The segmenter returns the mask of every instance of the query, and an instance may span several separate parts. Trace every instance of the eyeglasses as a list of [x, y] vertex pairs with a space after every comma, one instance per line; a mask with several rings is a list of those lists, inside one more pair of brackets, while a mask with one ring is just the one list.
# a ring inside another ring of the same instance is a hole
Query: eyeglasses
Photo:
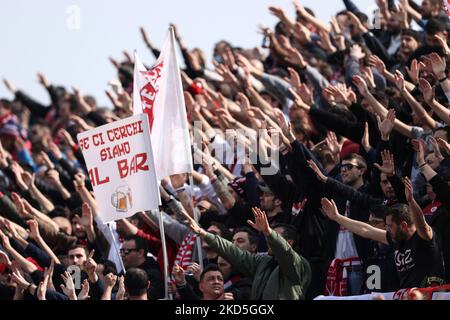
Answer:
[[344, 169], [349, 171], [354, 168], [354, 167], [359, 168], [359, 166], [349, 163], [345, 163], [347, 164], [342, 164], [340, 165], [340, 169], [342, 170]]
[[133, 251], [137, 251], [139, 250], [135, 248], [129, 249], [122, 249], [124, 248], [120, 249], [120, 254], [127, 255], [131, 252]]

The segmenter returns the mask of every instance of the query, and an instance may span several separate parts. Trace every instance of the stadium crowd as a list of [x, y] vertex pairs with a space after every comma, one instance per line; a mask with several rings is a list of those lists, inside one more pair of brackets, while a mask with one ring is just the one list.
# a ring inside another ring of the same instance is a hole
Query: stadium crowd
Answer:
[[[343, 0], [346, 8], [327, 22], [315, 18], [314, 12], [296, 0], [291, 14], [275, 6], [267, 9], [279, 20], [274, 28], [260, 27], [264, 45], [247, 49], [223, 40], [214, 45], [213, 68], [209, 68], [204, 54], [199, 48], [189, 48], [174, 25], [176, 40], [183, 56], [182, 82], [192, 141], [193, 186], [185, 173], [163, 179], [160, 188], [168, 261], [165, 265], [157, 211], [143, 212], [108, 225], [102, 222], [76, 134], [132, 115], [133, 58], [127, 55], [123, 61], [111, 60], [119, 75], [106, 92], [113, 108], [98, 106], [95, 97], [51, 83], [42, 73], [37, 78], [51, 98], [51, 105], [44, 105], [4, 78], [4, 84], [15, 98], [0, 100], [0, 300], [153, 300], [165, 298], [166, 280], [171, 300], [286, 300], [313, 299], [319, 295], [348, 296], [374, 292], [391, 292], [408, 288], [426, 288], [450, 284], [450, 93], [448, 33], [450, 22], [442, 0], [405, 1], [376, 0], [377, 10], [373, 21], [350, 0]], [[156, 59], [160, 52], [143, 28], [142, 38]], [[165, 266], [170, 276], [164, 280]]]

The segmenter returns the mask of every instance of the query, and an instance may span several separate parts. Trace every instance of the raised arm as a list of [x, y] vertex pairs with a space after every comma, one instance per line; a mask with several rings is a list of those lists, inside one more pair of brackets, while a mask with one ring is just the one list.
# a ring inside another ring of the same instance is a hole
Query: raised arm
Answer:
[[349, 186], [348, 186], [341, 182], [329, 177], [325, 176], [313, 160], [308, 160], [308, 164], [311, 169], [316, 175], [319, 181], [325, 183], [325, 187], [333, 194], [337, 194], [346, 199], [355, 203], [357, 203], [367, 208], [373, 205], [381, 204], [382, 199], [378, 199], [373, 197], [369, 194], [364, 193], [356, 190]]
[[0, 229], [0, 240], [3, 247], [11, 256], [15, 261], [19, 263], [22, 268], [28, 273], [31, 273], [38, 269], [37, 268], [34, 264], [29, 261], [13, 248], [8, 237]]
[[326, 24], [310, 14], [304, 7], [300, 2], [299, 0], [294, 0], [293, 3], [300, 16], [312, 24], [317, 28], [323, 30], [327, 32], [331, 32], [330, 27]]
[[334, 200], [329, 200], [324, 197], [321, 201], [322, 207], [323, 210], [328, 217], [329, 218], [350, 231], [355, 234], [364, 238], [370, 239], [384, 244], [388, 244], [386, 236], [386, 231], [373, 227], [368, 224], [358, 221], [351, 219], [340, 214], [339, 213]]
[[310, 282], [311, 272], [310, 266], [305, 258], [296, 253], [290, 244], [280, 235], [272, 229], [270, 227], [268, 222], [266, 213], [265, 213], [258, 208], [252, 208], [255, 218], [255, 222], [249, 221], [247, 222], [256, 230], [263, 233], [267, 240], [268, 244], [272, 250], [274, 257], [278, 262], [281, 270], [285, 276], [289, 278], [293, 283], [305, 285]]
[[450, 111], [436, 100], [434, 94], [433, 89], [428, 81], [422, 78], [419, 81], [420, 90], [421, 90], [424, 96], [425, 101], [433, 110], [439, 117], [441, 119], [448, 125], [450, 125]]
[[[353, 76], [353, 82], [357, 87], [361, 95], [366, 98], [369, 103], [372, 107], [375, 114], [380, 116], [383, 120], [387, 115], [388, 111], [385, 106], [382, 105], [370, 92], [365, 81], [362, 77], [358, 76]], [[412, 127], [408, 125], [397, 119], [395, 119], [394, 125], [394, 129], [403, 135], [409, 138], [414, 138], [412, 131]]]
[[27, 223], [30, 229], [29, 237], [35, 241], [39, 246], [55, 263], [60, 264], [60, 260], [59, 259], [47, 244], [40, 234], [37, 222], [34, 220], [28, 220]]
[[[387, 69], [385, 63], [376, 55], [372, 54], [369, 58], [369, 65], [377, 69], [381, 75], [383, 75], [386, 79], [392, 83], [395, 83], [395, 75], [388, 70]], [[414, 90], [415, 86], [414, 84], [408, 81], [405, 81], [405, 85], [407, 90], [410, 91]]]
[[408, 103], [412, 109], [417, 115], [424, 123], [426, 125], [433, 129], [437, 128], [437, 123], [426, 111], [418, 101], [414, 98], [410, 92], [406, 89], [405, 82], [403, 75], [398, 69], [395, 74], [395, 83], [397, 87], [400, 91], [403, 97]]
[[418, 235], [423, 239], [430, 242], [433, 238], [433, 230], [427, 223], [424, 216], [423, 212], [421, 208], [415, 200], [413, 196], [413, 187], [411, 182], [409, 178], [405, 176], [404, 180], [405, 187], [405, 195], [409, 205], [412, 215], [412, 219], [417, 230]]
[[188, 222], [189, 228], [196, 234], [203, 238], [213, 250], [223, 257], [239, 270], [246, 275], [253, 277], [256, 271], [258, 262], [261, 257], [250, 253], [249, 251], [243, 250], [234, 245], [230, 242], [216, 235], [209, 233], [199, 226], [197, 222], [185, 212], [183, 213]]
[[269, 6], [269, 11], [275, 16], [282, 22], [286, 25], [289, 30], [292, 30], [294, 27], [295, 23], [292, 19], [287, 16], [283, 9], [279, 7], [275, 7], [271, 6], [270, 8]]
[[32, 196], [39, 204], [43, 211], [47, 214], [55, 209], [55, 207], [51, 201], [47, 198], [42, 193], [37, 187], [35, 183], [35, 175], [30, 173], [26, 171], [23, 171], [21, 175], [22, 179], [27, 186], [29, 191]]

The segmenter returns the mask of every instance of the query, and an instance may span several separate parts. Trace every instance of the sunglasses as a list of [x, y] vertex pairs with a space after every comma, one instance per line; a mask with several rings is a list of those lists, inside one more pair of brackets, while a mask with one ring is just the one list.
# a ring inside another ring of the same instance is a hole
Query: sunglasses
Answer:
[[359, 166], [351, 164], [352, 163], [347, 163], [345, 164], [341, 164], [340, 167], [341, 170], [345, 169], [346, 170], [350, 170], [354, 168], [355, 167], [359, 169]]
[[133, 251], [137, 251], [139, 250], [135, 248], [133, 249], [122, 249], [124, 248], [120, 249], [120, 254], [128, 255], [128, 254]]

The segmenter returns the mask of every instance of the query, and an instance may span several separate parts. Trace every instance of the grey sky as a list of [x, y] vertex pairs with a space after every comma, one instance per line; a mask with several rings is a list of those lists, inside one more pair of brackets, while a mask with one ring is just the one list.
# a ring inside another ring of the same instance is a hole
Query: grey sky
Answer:
[[[260, 45], [262, 36], [256, 33], [258, 24], [273, 26], [276, 20], [267, 10], [270, 5], [280, 6], [293, 16], [294, 12], [291, 1], [275, 0], [231, 0], [223, 1], [201, 0], [182, 1], [172, 0], [157, 1], [130, 0], [126, 1], [88, 0], [17, 0], [0, 2], [0, 37], [2, 44], [0, 51], [0, 77], [7, 77], [18, 87], [24, 89], [33, 96], [44, 102], [48, 102], [49, 98], [37, 82], [36, 73], [40, 71], [44, 72], [52, 83], [80, 87], [83, 93], [93, 94], [101, 105], [109, 104], [103, 91], [107, 88], [107, 82], [116, 76], [116, 72], [108, 60], [109, 55], [120, 59], [122, 50], [126, 49], [130, 52], [137, 49], [143, 61], [149, 64], [153, 63], [153, 58], [143, 44], [138, 30], [141, 25], [145, 27], [154, 43], [158, 46], [162, 46], [169, 22], [175, 22], [189, 47], [201, 47], [211, 57], [212, 49], [215, 42], [225, 39], [236, 45], [244, 47], [252, 47]], [[328, 21], [332, 14], [344, 8], [341, 0], [304, 0], [302, 4], [313, 9], [319, 18]], [[73, 5], [80, 9], [80, 29], [73, 30], [70, 28], [73, 17], [66, 11]], [[374, 0], [355, 0], [363, 11], [373, 5]], [[0, 87], [0, 97], [12, 98], [1, 82]]]

